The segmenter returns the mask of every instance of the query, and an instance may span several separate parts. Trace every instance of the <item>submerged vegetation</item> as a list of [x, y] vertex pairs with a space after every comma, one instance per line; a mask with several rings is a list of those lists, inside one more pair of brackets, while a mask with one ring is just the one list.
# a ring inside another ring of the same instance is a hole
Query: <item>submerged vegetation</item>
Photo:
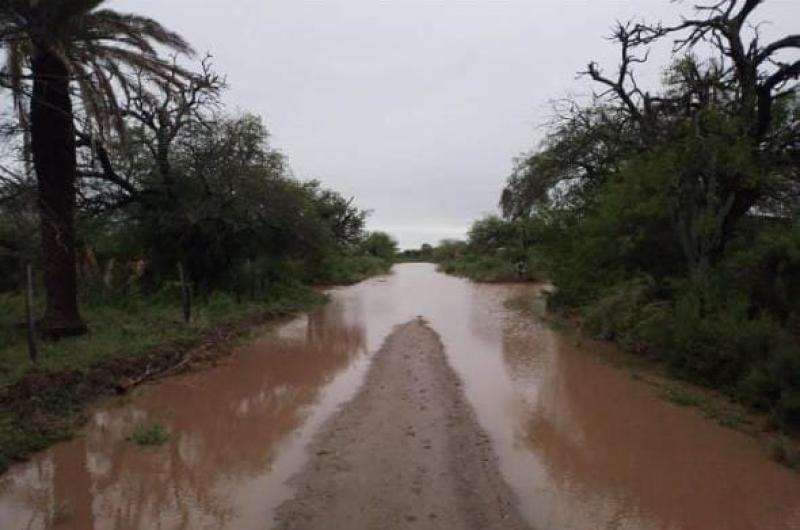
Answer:
[[159, 423], [139, 424], [126, 439], [141, 446], [156, 446], [165, 444], [170, 438], [170, 432], [164, 426]]
[[[800, 430], [800, 143], [800, 95], [798, 91], [800, 41], [794, 35], [768, 42], [755, 33], [758, 2], [728, 1], [698, 7], [697, 16], [676, 25], [634, 23], [617, 25], [613, 35], [621, 56], [615, 75], [608, 75], [593, 61], [582, 74], [599, 89], [592, 98], [557, 103], [555, 118], [541, 147], [521, 157], [501, 194], [502, 219], [490, 218], [475, 223], [468, 243], [447, 242], [429, 252], [444, 270], [482, 280], [506, 277], [515, 261], [546, 276], [555, 286], [548, 300], [549, 309], [577, 317], [592, 335], [618, 342], [629, 350], [665, 364], [674, 375], [721, 390], [746, 406], [766, 412], [782, 430]], [[648, 90], [636, 78], [636, 67], [647, 61], [650, 48], [673, 44], [672, 62], [664, 66], [660, 84]], [[696, 397], [673, 392], [666, 397], [679, 404], [693, 405]]]

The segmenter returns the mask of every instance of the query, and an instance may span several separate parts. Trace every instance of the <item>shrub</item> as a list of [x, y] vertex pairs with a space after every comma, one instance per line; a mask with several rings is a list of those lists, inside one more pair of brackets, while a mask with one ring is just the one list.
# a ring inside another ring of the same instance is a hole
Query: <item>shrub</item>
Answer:
[[169, 431], [162, 425], [158, 423], [151, 423], [138, 425], [126, 439], [141, 446], [155, 446], [162, 445], [168, 441], [170, 437]]
[[800, 347], [788, 331], [772, 316], [766, 313], [752, 314], [751, 304], [735, 290], [717, 288], [718, 278], [700, 285], [692, 282], [677, 283], [667, 290], [658, 289], [654, 281], [645, 275], [607, 289], [605, 295], [583, 309], [587, 329], [597, 337], [616, 341], [629, 350], [648, 354], [664, 361], [674, 374], [720, 389], [746, 405], [771, 413], [774, 420], [784, 429], [800, 428]]
[[393, 261], [370, 255], [353, 255], [349, 256], [331, 256], [322, 262], [314, 278], [315, 282], [330, 284], [352, 284], [378, 274], [387, 273], [391, 268]]
[[800, 348], [788, 341], [771, 354], [764, 362], [752, 367], [739, 386], [739, 392], [743, 399], [752, 406], [765, 410], [771, 411], [781, 427], [791, 429], [800, 428]]
[[659, 346], [671, 367], [682, 374], [696, 377], [707, 383], [729, 388], [737, 384], [745, 375], [748, 368], [768, 358], [779, 346], [783, 338], [783, 333], [779, 326], [767, 317], [748, 318], [739, 308], [730, 307], [703, 314], [690, 304], [680, 300], [677, 304], [665, 343]]
[[586, 325], [589, 331], [600, 338], [610, 340], [627, 336], [638, 324], [641, 317], [640, 312], [641, 308], [653, 300], [653, 294], [655, 290], [655, 282], [651, 277], [641, 276], [613, 287], [609, 290], [608, 294], [585, 308]]
[[786, 437], [782, 436], [773, 440], [770, 444], [770, 450], [772, 458], [777, 462], [782, 464], [792, 469], [800, 470], [800, 449], [793, 445], [791, 441]]

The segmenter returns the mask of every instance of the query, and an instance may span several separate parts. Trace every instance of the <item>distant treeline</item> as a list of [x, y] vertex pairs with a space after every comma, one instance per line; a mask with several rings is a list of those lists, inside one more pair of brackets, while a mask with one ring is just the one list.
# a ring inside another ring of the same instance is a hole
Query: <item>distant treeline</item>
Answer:
[[526, 223], [511, 222], [492, 216], [475, 222], [469, 231], [467, 241], [451, 239], [442, 240], [437, 245], [425, 244], [418, 249], [407, 249], [398, 254], [398, 260], [436, 263], [440, 271], [482, 282], [532, 281], [542, 279], [543, 273], [540, 261], [541, 252], [534, 237]]
[[[594, 62], [583, 72], [599, 90], [589, 99], [560, 102], [545, 140], [536, 150], [519, 158], [501, 197], [502, 218], [488, 218], [475, 223], [466, 244], [449, 242], [429, 250], [429, 258], [442, 262], [443, 269], [481, 279], [498, 269], [513, 270], [515, 261], [545, 275], [556, 286], [548, 306], [580, 317], [590, 332], [667, 364], [675, 374], [720, 389], [743, 403], [770, 413], [779, 427], [800, 429], [800, 99], [798, 92], [800, 39], [795, 35], [770, 42], [754, 34], [756, 6], [765, 2], [721, 2], [709, 4], [677, 26], [620, 24], [612, 35], [620, 50], [620, 62], [608, 75]], [[635, 67], [646, 60], [649, 47], [663, 42], [674, 43], [673, 62], [664, 69], [661, 86], [651, 93], [637, 83]]]

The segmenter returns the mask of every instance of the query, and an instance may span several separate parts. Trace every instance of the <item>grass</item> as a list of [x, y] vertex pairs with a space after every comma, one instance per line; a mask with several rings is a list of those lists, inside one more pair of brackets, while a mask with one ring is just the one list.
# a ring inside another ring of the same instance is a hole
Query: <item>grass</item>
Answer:
[[742, 407], [734, 403], [722, 405], [709, 402], [702, 405], [701, 409], [707, 417], [714, 420], [719, 424], [725, 427], [742, 430], [744, 427], [753, 425], [753, 421]]
[[230, 295], [223, 293], [212, 294], [205, 302], [194, 306], [191, 323], [185, 324], [182, 320], [181, 308], [178, 300], [167, 300], [161, 295], [147, 297], [140, 295], [117, 298], [93, 296], [83, 300], [82, 311], [91, 331], [89, 335], [52, 342], [39, 341], [39, 362], [34, 364], [29, 360], [23, 330], [16, 329], [17, 315], [21, 315], [22, 302], [18, 296], [5, 294], [0, 296], [0, 381], [0, 387], [15, 383], [33, 371], [51, 373], [75, 370], [85, 372], [104, 362], [115, 359], [136, 357], [162, 345], [191, 340], [220, 323], [260, 312], [284, 314], [300, 311], [319, 301], [319, 295], [308, 289], [299, 287], [283, 290], [263, 301], [237, 301]]
[[[22, 333], [4, 337], [0, 345], [0, 385], [9, 385], [19, 380], [33, 369], [50, 373], [68, 370], [85, 371], [102, 362], [114, 358], [135, 356], [151, 348], [164, 343], [190, 339], [218, 319], [201, 309], [195, 320], [188, 325], [183, 325], [180, 319], [180, 308], [157, 302], [149, 303], [145, 300], [139, 300], [124, 304], [97, 305], [84, 303], [84, 315], [90, 327], [91, 335], [52, 342], [39, 341], [39, 362], [35, 365], [29, 361]], [[12, 323], [2, 322], [3, 329], [8, 330]]]
[[800, 471], [800, 448], [795, 444], [786, 436], [781, 436], [773, 439], [770, 443], [770, 449], [771, 457], [777, 462], [791, 469]]
[[392, 261], [383, 259], [373, 256], [338, 256], [329, 259], [323, 268], [324, 272], [315, 278], [315, 282], [326, 285], [330, 284], [337, 285], [349, 285], [357, 283], [371, 277], [389, 272], [394, 263]]
[[481, 256], [466, 253], [454, 258], [441, 261], [438, 266], [439, 270], [447, 274], [463, 277], [481, 283], [494, 283], [528, 281], [537, 281], [541, 279], [537, 272], [530, 270], [520, 275], [517, 270], [514, 262], [498, 256]]
[[684, 407], [699, 407], [705, 403], [705, 399], [682, 388], [671, 386], [665, 386], [662, 390], [661, 397], [674, 404]]
[[0, 471], [59, 440], [71, 437], [84, 422], [83, 411], [86, 404], [103, 395], [113, 395], [128, 388], [128, 382], [156, 365], [163, 368], [180, 361], [195, 344], [209, 342], [222, 353], [254, 326], [268, 318], [298, 313], [321, 303], [326, 297], [306, 287], [295, 286], [276, 289], [263, 300], [237, 301], [233, 295], [218, 292], [193, 308], [193, 318], [189, 324], [183, 323], [178, 298], [163, 295], [103, 296], [87, 296], [82, 301], [83, 312], [91, 331], [88, 335], [39, 344], [39, 362], [34, 364], [28, 359], [24, 332], [16, 328], [17, 315], [21, 315], [22, 302], [17, 295], [0, 295]]
[[141, 446], [157, 446], [162, 445], [168, 441], [170, 437], [170, 432], [162, 425], [158, 423], [151, 423], [138, 425], [126, 439], [127, 440]]
[[663, 386], [661, 394], [663, 398], [679, 406], [698, 408], [706, 417], [715, 421], [722, 426], [740, 430], [752, 425], [753, 421], [743, 407], [726, 399], [715, 399], [699, 390], [695, 392], [676, 386]]

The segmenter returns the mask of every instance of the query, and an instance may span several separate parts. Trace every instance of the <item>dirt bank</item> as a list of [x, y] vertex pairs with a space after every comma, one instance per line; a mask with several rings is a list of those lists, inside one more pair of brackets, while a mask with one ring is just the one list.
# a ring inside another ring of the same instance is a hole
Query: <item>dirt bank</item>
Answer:
[[513, 494], [501, 477], [488, 438], [477, 423], [472, 409], [465, 399], [459, 379], [448, 364], [438, 335], [420, 319], [396, 327], [375, 357], [364, 384], [355, 397], [324, 425], [310, 445], [311, 460], [291, 482], [296, 489], [296, 497], [277, 508], [276, 528], [305, 530], [339, 528], [360, 529], [519, 529], [527, 527], [517, 510]]

